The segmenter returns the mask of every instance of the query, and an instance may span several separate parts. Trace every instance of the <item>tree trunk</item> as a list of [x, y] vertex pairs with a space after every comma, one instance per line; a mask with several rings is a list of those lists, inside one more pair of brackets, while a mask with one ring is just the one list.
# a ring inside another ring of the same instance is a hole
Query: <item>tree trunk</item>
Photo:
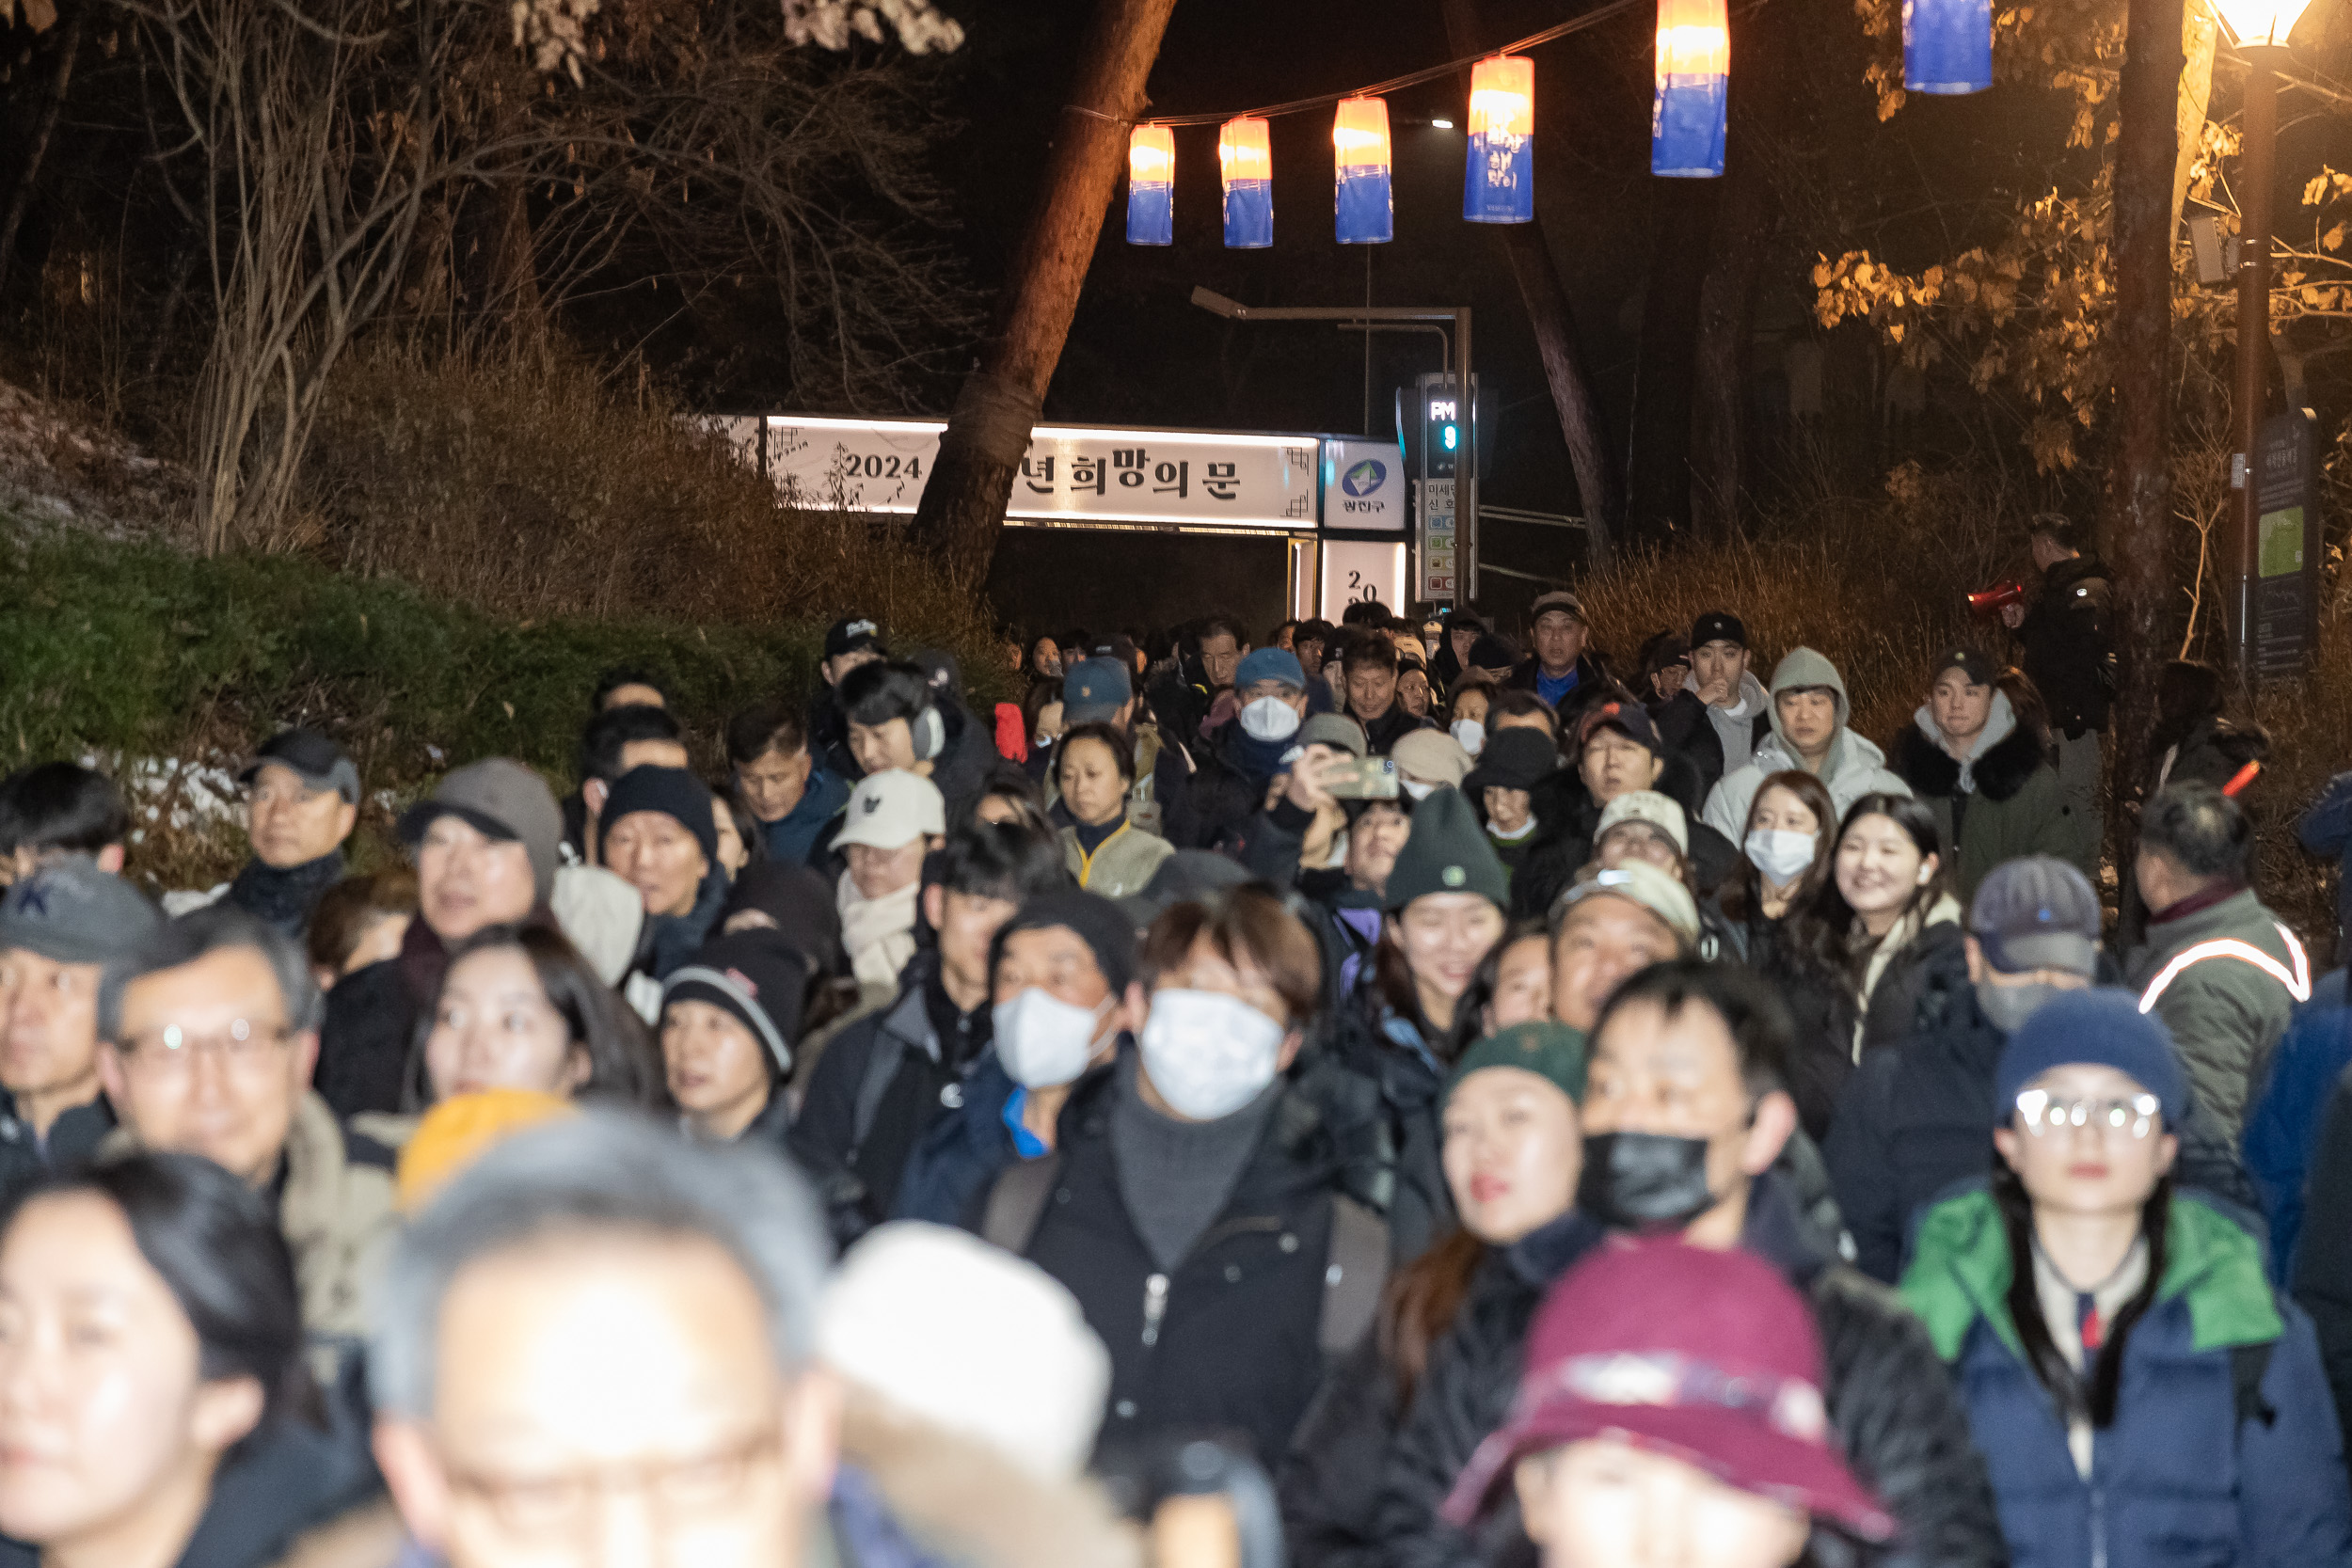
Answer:
[[1036, 206], [1009, 268], [990, 338], [955, 404], [914, 522], [913, 537], [941, 551], [949, 568], [976, 584], [987, 576], [1016, 475], [1068, 333], [1102, 225], [1122, 170], [1128, 130], [1144, 103], [1144, 87], [1176, 0], [1098, 0]]
[[0, 291], [4, 291], [12, 261], [19, 230], [28, 209], [40, 171], [62, 109], [85, 29], [88, 8], [77, 8], [60, 45], [56, 73], [33, 140], [23, 164], [4, 222], [0, 220]]
[[1628, 540], [1660, 540], [1690, 525], [1694, 380], [1700, 321], [1700, 299], [1719, 192], [1719, 180], [1654, 180], [1653, 242], [1638, 353], [1628, 467], [1627, 510], [1623, 533]]
[[[1623, 503], [1620, 483], [1601, 420], [1597, 398], [1583, 360], [1571, 310], [1547, 237], [1539, 221], [1493, 227], [1509, 261], [1538, 350], [1579, 491], [1590, 565], [1604, 567], [1611, 557]], [[1442, 8], [1449, 49], [1457, 56], [1476, 53], [1486, 35], [1479, 23], [1476, 0], [1444, 0]]]
[[1735, 11], [1731, 52], [1740, 66], [1731, 82], [1726, 166], [1710, 248], [1713, 258], [1701, 285], [1696, 358], [1697, 405], [1694, 413], [1692, 506], [1695, 530], [1721, 540], [1740, 532], [1748, 488], [1748, 394], [1755, 296], [1767, 248], [1778, 227], [1779, 208], [1769, 162], [1786, 100], [1780, 30], [1772, 26], [1773, 10]]
[[2127, 44], [2119, 95], [2120, 129], [2114, 187], [2117, 307], [2113, 325], [2117, 428], [2105, 516], [2106, 558], [2117, 566], [2114, 631], [2119, 674], [2113, 772], [2116, 803], [2108, 813], [2109, 846], [2121, 876], [2130, 876], [2133, 818], [2122, 808], [2127, 784], [2144, 776], [2156, 673], [2169, 656], [2165, 632], [2176, 595], [2170, 571], [2170, 425], [2171, 196], [2175, 169], [2179, 85], [2183, 70], [2183, 0], [2128, 0]]

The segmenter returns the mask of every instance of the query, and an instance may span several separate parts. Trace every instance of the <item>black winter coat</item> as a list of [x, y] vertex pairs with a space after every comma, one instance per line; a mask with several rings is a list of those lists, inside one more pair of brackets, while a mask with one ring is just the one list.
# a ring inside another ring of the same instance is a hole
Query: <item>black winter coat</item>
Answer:
[[2294, 1294], [2312, 1319], [2341, 1423], [2352, 1422], [2352, 1068], [2336, 1081], [2322, 1116], [2309, 1168], [2304, 1216], [2295, 1259]]
[[1382, 1568], [1387, 1560], [1385, 1544], [1374, 1528], [1389, 1449], [1406, 1415], [1395, 1370], [1381, 1353], [1375, 1334], [1333, 1368], [1298, 1427], [1276, 1480], [1291, 1568]]
[[341, 1119], [368, 1112], [396, 1113], [402, 1110], [416, 1018], [421, 1005], [410, 990], [402, 961], [398, 958], [370, 965], [342, 978], [326, 995], [314, 1086]]
[[1438, 727], [1434, 721], [1411, 714], [1399, 703], [1392, 702], [1388, 711], [1369, 721], [1359, 720], [1366, 733], [1369, 754], [1376, 756], [1387, 755], [1403, 736], [1422, 729]]
[[1377, 1089], [1381, 1148], [1393, 1164], [1392, 1190], [1381, 1206], [1389, 1215], [1393, 1257], [1400, 1265], [1415, 1258], [1457, 1223], [1444, 1173], [1439, 1112], [1447, 1068], [1435, 1055], [1436, 1045], [1416, 1023], [1393, 1012], [1368, 973], [1327, 1021], [1322, 1047], [1323, 1059]]
[[1792, 1029], [1787, 1081], [1806, 1134], [1818, 1142], [1826, 1135], [1852, 1069], [1851, 1042], [1854, 1022], [1854, 1000], [1847, 981], [1798, 948], [1799, 933], [1788, 915], [1776, 921], [1754, 914], [1747, 925], [1748, 966], [1778, 992], [1788, 1011]]
[[2111, 591], [2108, 569], [2092, 555], [2084, 555], [2056, 563], [2044, 572], [2042, 590], [2019, 629], [2021, 666], [2045, 702], [2053, 732], [2071, 737], [2106, 728], [2112, 689], [2112, 645], [2106, 619]]
[[[1873, 1561], [1886, 1568], [2004, 1568], [2008, 1559], [1983, 1463], [1973, 1447], [1966, 1413], [1924, 1328], [1893, 1294], [1838, 1261], [1801, 1218], [1787, 1182], [1770, 1173], [1753, 1187], [1743, 1245], [1776, 1265], [1810, 1301], [1824, 1352], [1830, 1420], [1844, 1456], [1859, 1480], [1874, 1489], [1899, 1524], [1899, 1539]], [[1391, 1451], [1377, 1520], [1391, 1568], [1532, 1568], [1537, 1558], [1509, 1500], [1491, 1513], [1475, 1540], [1445, 1522], [1438, 1511], [1481, 1441], [1505, 1422], [1515, 1395], [1526, 1332], [1545, 1291], [1600, 1239], [1597, 1227], [1573, 1212], [1489, 1259], [1454, 1331], [1433, 1354], [1426, 1380]], [[1859, 1548], [1829, 1530], [1818, 1530], [1810, 1546], [1812, 1562], [1837, 1568], [1863, 1560]]]
[[1261, 1141], [1221, 1212], [1172, 1275], [1164, 1275], [1128, 1215], [1110, 1143], [1111, 1111], [1120, 1074], [1108, 1071], [1082, 1082], [1058, 1120], [1056, 1187], [1024, 1255], [1070, 1290], [1111, 1355], [1112, 1386], [1097, 1455], [1187, 1434], [1236, 1434], [1269, 1473], [1278, 1465], [1326, 1373], [1321, 1335], [1336, 1199], [1344, 1196], [1376, 1209], [1381, 1170], [1351, 1157], [1328, 1099], [1299, 1082], [1284, 1085], [1269, 1112]]
[[[1577, 724], [1590, 705], [1610, 700], [1604, 693], [1616, 694], [1622, 691], [1612, 680], [1605, 662], [1589, 648], [1580, 657], [1575, 668], [1579, 679], [1556, 709], [1562, 736], [1572, 741]], [[1505, 689], [1536, 691], [1540, 673], [1540, 661], [1533, 653], [1519, 662], [1502, 683]]]
[[[1670, 751], [1691, 762], [1697, 780], [1697, 798], [1701, 803], [1727, 770], [1722, 741], [1706, 705], [1700, 702], [1694, 689], [1687, 685], [1655, 713], [1660, 736]], [[1752, 720], [1751, 746], [1760, 745], [1772, 733], [1770, 707]], [[1686, 806], [1695, 824], [1696, 809]]]
[[1272, 810], [1258, 814], [1246, 832], [1241, 859], [1248, 871], [1279, 890], [1295, 890], [1293, 908], [1315, 934], [1322, 959], [1322, 1017], [1332, 1017], [1359, 974], [1371, 964], [1383, 912], [1380, 899], [1357, 888], [1343, 870], [1324, 868], [1301, 872], [1298, 862], [1304, 837], [1314, 816], [1285, 800], [1278, 800]]
[[1982, 1014], [1963, 957], [1960, 962], [1940, 961], [1922, 974], [1911, 1034], [1891, 1047], [1867, 1053], [1846, 1085], [1823, 1148], [1840, 1209], [1856, 1250], [1855, 1264], [1867, 1275], [1891, 1286], [1899, 1280], [1911, 1218], [1921, 1207], [1958, 1181], [1983, 1179], [1992, 1159], [1993, 1078], [2006, 1036]]
[[[1516, 919], [1546, 920], [1555, 899], [1572, 884], [1576, 874], [1593, 859], [1595, 833], [1601, 813], [1578, 771], [1568, 767], [1548, 777], [1530, 794], [1538, 824], [1513, 873], [1511, 915]], [[1730, 875], [1740, 852], [1726, 838], [1699, 819], [1706, 793], [1698, 785], [1697, 770], [1687, 756], [1670, 752], [1653, 790], [1673, 800], [1684, 809], [1694, 879], [1701, 888], [1715, 887]]]

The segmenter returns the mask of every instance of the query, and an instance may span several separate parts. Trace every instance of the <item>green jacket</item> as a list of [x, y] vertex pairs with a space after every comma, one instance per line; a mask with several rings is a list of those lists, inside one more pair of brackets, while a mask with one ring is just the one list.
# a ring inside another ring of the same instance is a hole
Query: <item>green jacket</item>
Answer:
[[2168, 1026], [2201, 1106], [2212, 1115], [2216, 1132], [2233, 1148], [2239, 1147], [2249, 1095], [2265, 1079], [2271, 1052], [2288, 1026], [2295, 1005], [2311, 996], [2312, 968], [2301, 945], [2250, 889], [2169, 922], [2150, 921], [2145, 941], [2125, 961], [2124, 980]]
[[[2006, 1226], [1994, 1195], [1982, 1189], [1947, 1199], [1930, 1208], [1920, 1227], [1912, 1262], [1902, 1277], [1899, 1291], [1927, 1328], [1939, 1355], [1948, 1362], [1958, 1359], [1971, 1327], [1979, 1318], [2022, 1362], [2026, 1355], [2006, 1299], [2013, 1275]], [[2202, 1351], [2274, 1341], [2285, 1330], [2257, 1243], [2242, 1226], [2193, 1196], [2177, 1193], [2169, 1206], [2165, 1272], [2155, 1297], [2158, 1306], [2185, 1295], [2196, 1350]]]
[[1131, 822], [1122, 824], [1089, 858], [1082, 849], [1074, 828], [1063, 828], [1060, 836], [1067, 866], [1083, 889], [1113, 899], [1141, 894], [1162, 863], [1175, 852], [1168, 841], [1137, 828]]
[[1931, 806], [1946, 844], [1957, 843], [1955, 868], [1959, 895], [1965, 903], [1990, 870], [2010, 859], [2043, 854], [2069, 861], [2097, 881], [2096, 834], [2086, 832], [2033, 735], [2017, 726], [1974, 759], [1970, 790], [1960, 789], [1961, 764], [1929, 736], [1925, 707], [1914, 723], [1898, 735], [1890, 751], [1890, 764], [1916, 797]]

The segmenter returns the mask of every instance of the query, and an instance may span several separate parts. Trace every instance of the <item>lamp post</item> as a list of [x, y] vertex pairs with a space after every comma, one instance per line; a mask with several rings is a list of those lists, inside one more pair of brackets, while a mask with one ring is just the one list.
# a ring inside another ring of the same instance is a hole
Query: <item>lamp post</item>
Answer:
[[2268, 308], [2273, 189], [2276, 180], [2277, 71], [2288, 55], [2288, 37], [2311, 0], [2217, 0], [2216, 8], [2247, 71], [2239, 182], [2241, 214], [2237, 313], [2238, 336], [2235, 393], [2238, 438], [2233, 657], [2238, 675], [2250, 691], [2255, 684], [2260, 489], [2258, 467], [2267, 387]]

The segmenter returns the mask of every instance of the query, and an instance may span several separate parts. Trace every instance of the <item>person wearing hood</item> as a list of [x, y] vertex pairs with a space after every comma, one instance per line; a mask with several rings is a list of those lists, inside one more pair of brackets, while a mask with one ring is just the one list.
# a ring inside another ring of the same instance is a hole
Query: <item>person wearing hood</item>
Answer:
[[2018, 718], [2008, 695], [1994, 686], [1997, 673], [1989, 658], [1973, 648], [1955, 647], [1942, 655], [1932, 674], [1929, 699], [1897, 737], [1890, 759], [1893, 769], [1934, 813], [1945, 843], [1951, 847], [1958, 895], [1965, 900], [1993, 867], [2026, 855], [2051, 855], [2080, 863], [2088, 845], [2073, 805], [2035, 736]]
[[1912, 1220], [1954, 1183], [1983, 1174], [1996, 1067], [2009, 1036], [2037, 1008], [2060, 992], [2082, 990], [2096, 983], [2102, 914], [2095, 890], [2077, 868], [2046, 855], [2010, 862], [1985, 878], [1971, 901], [1960, 967], [1943, 961], [1922, 979], [1912, 1027], [1891, 1049], [1868, 1052], [1845, 1086], [1822, 1149], [1861, 1271], [1889, 1285], [1898, 1282]]
[[1164, 835], [1178, 848], [1229, 849], [1244, 838], [1246, 826], [1264, 804], [1270, 784], [1282, 770], [1310, 711], [1306, 675], [1295, 656], [1281, 649], [1259, 649], [1239, 658], [1235, 666], [1235, 717], [1210, 730], [1200, 743], [1201, 762], [1184, 790], [1180, 810], [1170, 810]]
[[1744, 623], [1726, 610], [1711, 610], [1696, 618], [1688, 639], [1690, 673], [1679, 689], [1657, 712], [1658, 729], [1669, 750], [1690, 760], [1698, 776], [1698, 800], [1702, 802], [1721, 779], [1748, 766], [1756, 751], [1772, 733], [1771, 698], [1751, 668], [1753, 657]]
[[2176, 1184], [2174, 1166], [2190, 1090], [2164, 1025], [2122, 990], [2094, 989], [2051, 999], [2010, 1035], [1994, 1069], [1990, 1188], [1947, 1198], [1925, 1215], [1900, 1291], [1951, 1370], [2018, 1561], [2064, 1568], [2135, 1565], [2340, 1563], [2352, 1559], [2352, 1502], [2337, 1420], [2312, 1322], [2265, 1277], [2258, 1225]]
[[1120, 906], [1094, 893], [1068, 889], [1032, 896], [996, 935], [991, 958], [992, 1039], [963, 1087], [961, 1104], [936, 1121], [907, 1161], [893, 1217], [979, 1229], [984, 1218], [977, 1206], [1006, 1167], [1054, 1152], [1061, 1110], [1085, 1076], [1107, 1066], [1136, 1026], [1140, 1010], [1132, 1003], [1136, 924]]
[[1555, 711], [1565, 731], [1572, 731], [1585, 707], [1611, 688], [1606, 672], [1588, 650], [1591, 628], [1580, 596], [1568, 589], [1554, 589], [1538, 595], [1529, 609], [1533, 652], [1509, 673], [1507, 687], [1534, 692]]
[[1442, 788], [1414, 807], [1410, 832], [1387, 878], [1384, 901], [1389, 916], [1373, 955], [1328, 1026], [1328, 1054], [1338, 1065], [1379, 1088], [1381, 1115], [1396, 1159], [1396, 1195], [1389, 1212], [1400, 1259], [1410, 1259], [1451, 1226], [1454, 1216], [1441, 1168], [1438, 1101], [1450, 1065], [1441, 1053], [1454, 1033], [1458, 1006], [1486, 957], [1506, 932], [1509, 879], [1461, 792]]
[[417, 1016], [438, 991], [450, 952], [485, 927], [532, 920], [554, 924], [548, 909], [561, 862], [564, 825], [562, 810], [545, 782], [523, 763], [492, 757], [453, 770], [437, 784], [431, 797], [403, 813], [396, 830], [415, 857], [419, 891], [418, 916], [408, 923], [398, 957], [355, 971], [327, 994], [315, 1088], [338, 1117], [402, 1111]]
[[1464, 777], [1461, 792], [1482, 820], [1489, 846], [1509, 877], [1524, 863], [1546, 824], [1537, 816], [1534, 803], [1539, 788], [1563, 771], [1558, 750], [1549, 737], [1539, 731], [1515, 728], [1495, 736], [1482, 752], [1478, 765]]
[[730, 883], [719, 858], [713, 798], [707, 786], [687, 769], [647, 766], [634, 768], [612, 784], [598, 818], [599, 862], [637, 888], [647, 916], [630, 973], [660, 982], [679, 966], [715, 927]]
[[1909, 785], [1886, 768], [1881, 749], [1849, 728], [1850, 705], [1844, 679], [1825, 656], [1802, 646], [1781, 659], [1771, 681], [1772, 735], [1757, 744], [1748, 765], [1725, 774], [1707, 798], [1702, 816], [1705, 824], [1729, 839], [1742, 832], [1749, 807], [1763, 780], [1777, 771], [1803, 769], [1821, 779], [1840, 817], [1863, 795], [1878, 793], [1909, 795]]
[[228, 885], [223, 897], [299, 941], [320, 897], [343, 878], [343, 846], [357, 824], [360, 784], [357, 767], [340, 746], [317, 732], [299, 728], [284, 731], [262, 745], [238, 780], [246, 788], [248, 835], [254, 856]]
[[755, 1139], [782, 1150], [787, 1145], [791, 1112], [784, 1087], [788, 1081], [812, 966], [776, 930], [753, 928], [736, 934], [713, 936], [664, 981], [659, 1037], [666, 1085], [678, 1108], [680, 1127], [691, 1137], [713, 1143]]
[[1519, 1513], [1507, 1505], [1473, 1528], [1455, 1524], [1443, 1507], [1483, 1444], [1510, 1420], [1534, 1319], [1547, 1291], [1613, 1232], [1680, 1240], [1713, 1251], [1740, 1248], [1766, 1261], [1803, 1297], [1824, 1351], [1825, 1437], [1855, 1479], [1877, 1495], [1897, 1527], [1888, 1561], [1939, 1568], [1997, 1568], [2008, 1561], [1984, 1469], [1969, 1441], [1964, 1409], [1925, 1330], [1889, 1293], [1839, 1260], [1834, 1238], [1806, 1222], [1790, 1179], [1776, 1166], [1797, 1123], [1781, 1074], [1788, 1043], [1785, 1017], [1768, 988], [1740, 968], [1685, 958], [1653, 964], [1624, 983], [1609, 1000], [1587, 1041], [1587, 1085], [1581, 1112], [1583, 1152], [1575, 1208], [1518, 1240], [1482, 1273], [1454, 1328], [1440, 1344], [1387, 1464], [1375, 1525], [1393, 1568], [1461, 1568], [1527, 1560]]
[[1052, 1155], [1008, 1168], [989, 1191], [983, 1236], [1038, 1265], [1073, 1292], [1113, 1360], [1097, 1460], [1205, 1429], [1232, 1433], [1263, 1468], [1276, 1466], [1330, 1364], [1353, 1350], [1372, 1325], [1391, 1243], [1385, 1221], [1363, 1198], [1380, 1186], [1378, 1166], [1351, 1162], [1321, 1100], [1286, 1075], [1305, 1041], [1320, 996], [1314, 939], [1270, 891], [1240, 887], [1213, 906], [1183, 902], [1163, 912], [1147, 933], [1128, 1005], [1141, 1015], [1136, 1049], [1083, 1081], [1060, 1112]]

